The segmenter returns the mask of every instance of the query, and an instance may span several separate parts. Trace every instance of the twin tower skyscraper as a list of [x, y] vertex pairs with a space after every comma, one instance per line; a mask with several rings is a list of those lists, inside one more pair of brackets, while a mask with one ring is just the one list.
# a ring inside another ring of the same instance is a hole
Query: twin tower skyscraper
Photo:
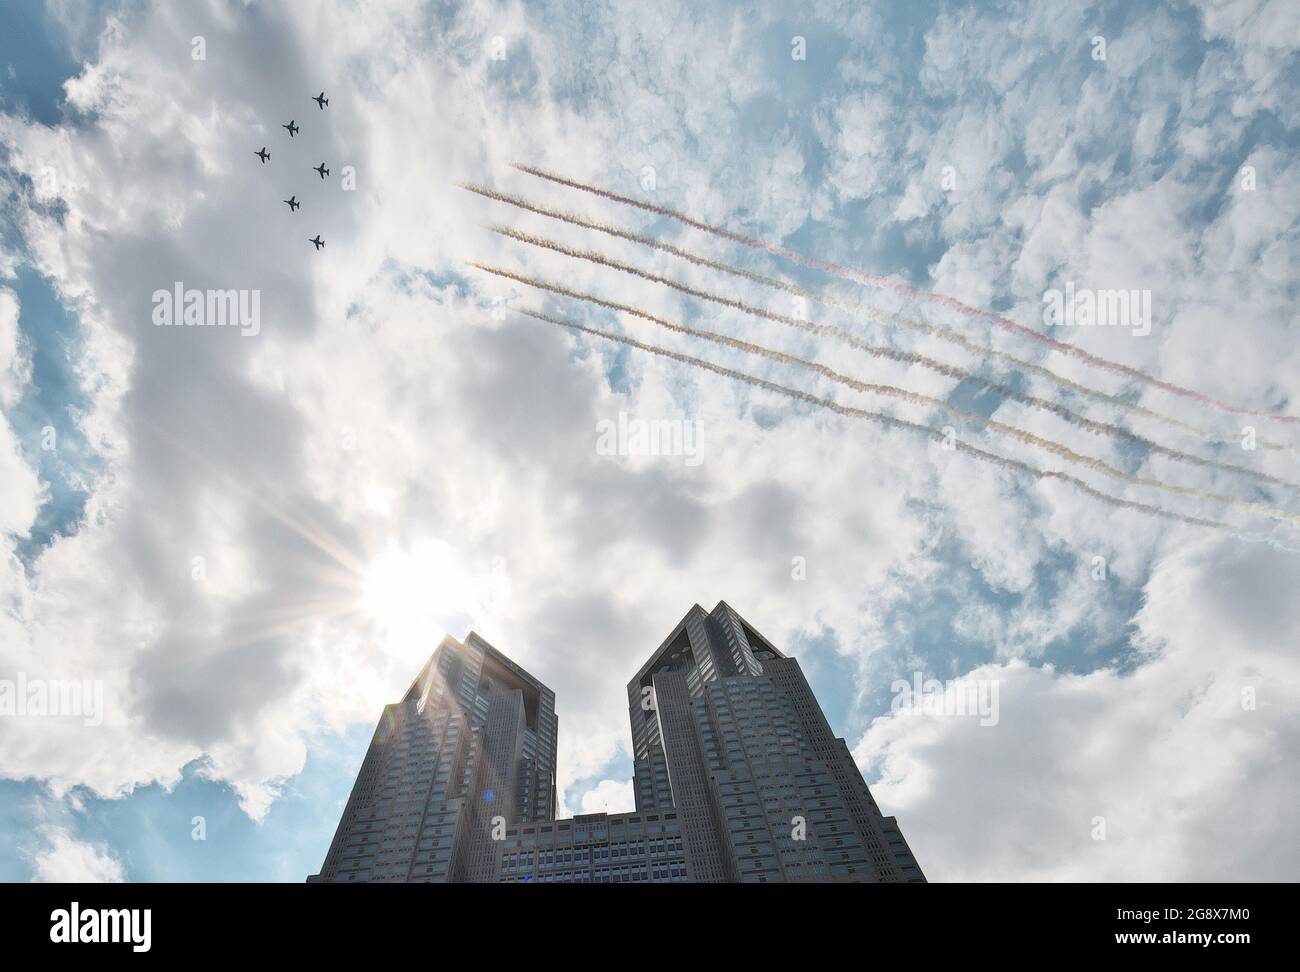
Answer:
[[554, 692], [471, 631], [463, 643], [446, 637], [399, 703], [386, 705], [323, 866], [310, 882], [654, 883], [695, 882], [919, 882], [925, 879], [893, 817], [882, 816], [843, 739], [834, 736], [797, 662], [778, 650], [723, 601], [710, 613], [694, 605], [627, 685], [634, 757], [636, 811], [556, 819], [556, 750], [558, 726]]

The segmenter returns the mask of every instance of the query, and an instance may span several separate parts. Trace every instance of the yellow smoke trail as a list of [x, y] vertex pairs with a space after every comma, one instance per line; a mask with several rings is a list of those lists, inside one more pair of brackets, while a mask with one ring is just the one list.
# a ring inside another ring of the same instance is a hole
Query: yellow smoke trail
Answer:
[[1237, 406], [1161, 379], [1135, 368], [1094, 355], [1075, 345], [1053, 339], [1000, 314], [980, 309], [948, 296], [920, 289], [886, 277], [809, 256], [783, 246], [740, 234], [722, 227], [697, 220], [673, 210], [619, 194], [528, 165], [513, 163], [513, 168], [547, 181], [649, 211], [719, 237], [774, 254], [833, 275], [871, 286], [891, 290], [917, 298], [929, 299], [974, 317], [983, 319], [1112, 373], [1141, 381], [1176, 395], [1187, 397], [1226, 412], [1256, 416], [1290, 424], [1300, 423], [1300, 417]]
[[831, 411], [842, 416], [870, 421], [884, 426], [920, 432], [928, 438], [997, 466], [1025, 473], [1039, 479], [1053, 479], [1071, 484], [1084, 493], [1115, 507], [1132, 509], [1188, 524], [1232, 531], [1236, 528], [1226, 522], [1174, 512], [1149, 504], [1120, 498], [1104, 492], [1065, 472], [1041, 469], [1024, 462], [985, 451], [960, 440], [947, 438], [941, 430], [886, 414], [849, 406], [692, 356], [621, 335], [553, 317], [533, 309], [521, 309], [519, 313], [552, 324], [588, 334], [689, 365]]
[[545, 238], [503, 227], [493, 227], [494, 231], [513, 239], [574, 258], [581, 259], [667, 286], [680, 292], [816, 334], [830, 335], [874, 356], [907, 361], [956, 379], [972, 381], [1029, 406], [1049, 412], [1094, 434], [1110, 434], [1129, 440], [1150, 450], [1193, 465], [1230, 471], [1264, 482], [1293, 489], [1300, 489], [1300, 485], [1248, 467], [1206, 458], [1161, 444], [1122, 427], [1088, 418], [1057, 403], [1020, 392], [1007, 385], [986, 379], [965, 369], [945, 364], [919, 354], [871, 345], [840, 328], [775, 313], [729, 298], [685, 285], [680, 282], [612, 259], [596, 251], [575, 249]]
[[1187, 487], [1129, 474], [1098, 459], [1077, 452], [1060, 443], [956, 407], [939, 400], [890, 385], [867, 384], [837, 373], [823, 365], [742, 340], [687, 327], [632, 306], [606, 300], [600, 297], [475, 261], [469, 264], [488, 273], [560, 295], [642, 318], [666, 329], [688, 336], [701, 338], [762, 356], [774, 361], [807, 368], [854, 389], [902, 399], [943, 409], [951, 414], [1012, 436], [1025, 443], [1042, 449], [1111, 477], [1136, 485], [1147, 486], [1202, 499], [1263, 515], [1300, 524], [1300, 516], [1266, 505], [1241, 500], [1193, 487]]
[[[1001, 361], [1011, 368], [1031, 373], [1077, 393], [1199, 436], [1213, 443], [1236, 441], [1215, 432], [1061, 376], [1047, 368], [998, 350], [984, 347], [949, 328], [884, 312], [868, 305], [801, 287], [792, 283], [709, 258], [648, 235], [636, 233], [618, 226], [589, 219], [572, 212], [544, 206], [517, 195], [502, 192], [472, 183], [459, 183], [460, 187], [490, 199], [582, 228], [598, 232], [661, 251], [685, 260], [700, 267], [729, 274], [763, 286], [841, 309], [853, 314], [869, 317], [887, 324], [896, 324], [952, 343], [975, 355]], [[1295, 446], [1261, 438], [1257, 443], [1265, 449], [1295, 451]]]

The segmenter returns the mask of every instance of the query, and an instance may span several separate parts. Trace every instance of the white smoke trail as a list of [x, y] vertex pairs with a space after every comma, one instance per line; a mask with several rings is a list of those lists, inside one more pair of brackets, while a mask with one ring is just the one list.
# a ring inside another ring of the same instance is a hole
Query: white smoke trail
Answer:
[[1261, 534], [1247, 534], [1234, 532], [1234, 537], [1244, 542], [1251, 543], [1262, 543], [1278, 551], [1294, 555], [1300, 555], [1300, 548], [1286, 544], [1269, 535]]
[[988, 320], [1000, 327], [1024, 336], [1114, 374], [1138, 380], [1176, 395], [1192, 399], [1229, 413], [1251, 415], [1291, 424], [1300, 423], [1300, 417], [1237, 406], [1161, 379], [1138, 369], [1094, 355], [1075, 345], [1053, 339], [997, 313], [979, 309], [948, 296], [916, 288], [891, 279], [809, 256], [779, 245], [753, 238], [690, 217], [670, 209], [621, 195], [531, 166], [515, 163], [514, 168], [539, 178], [657, 214], [711, 234], [800, 263], [849, 280], [935, 301], [974, 317]]
[[615, 342], [689, 365], [831, 411], [846, 417], [870, 421], [888, 427], [919, 432], [931, 439], [988, 463], [1027, 474], [1038, 479], [1053, 479], [1071, 484], [1086, 494], [1118, 508], [1132, 509], [1184, 523], [1229, 531], [1235, 530], [1231, 523], [1179, 513], [1141, 502], [1123, 499], [1104, 492], [1065, 472], [1041, 469], [1024, 462], [985, 451], [962, 441], [948, 439], [941, 430], [886, 414], [846, 405], [698, 358], [625, 336], [560, 319], [532, 309], [520, 309], [520, 313], [536, 319]]
[[574, 258], [581, 259], [667, 286], [682, 293], [819, 335], [829, 335], [873, 356], [913, 363], [946, 376], [977, 383], [997, 393], [1058, 416], [1068, 422], [1093, 434], [1111, 434], [1177, 460], [1201, 467], [1221, 469], [1279, 486], [1300, 490], [1300, 485], [1247, 467], [1198, 456], [1157, 442], [1123, 427], [1090, 419], [1058, 403], [1020, 392], [1010, 386], [984, 378], [966, 369], [938, 362], [926, 356], [868, 344], [841, 328], [776, 313], [707, 291], [688, 286], [678, 281], [617, 261], [596, 251], [576, 249], [545, 238], [503, 227], [493, 227], [494, 231], [513, 239]]
[[824, 366], [741, 340], [686, 327], [632, 306], [606, 300], [600, 297], [475, 261], [469, 261], [470, 265], [489, 273], [543, 290], [642, 318], [667, 329], [689, 336], [711, 340], [764, 356], [775, 361], [809, 368], [849, 387], [938, 407], [967, 420], [1012, 435], [1020, 440], [1111, 477], [1136, 485], [1146, 486], [1210, 501], [1270, 517], [1300, 524], [1300, 516], [1274, 507], [1242, 500], [1193, 487], [1187, 487], [1129, 474], [1098, 459], [1077, 452], [1062, 444], [955, 407], [938, 400], [889, 385], [868, 385], [839, 374]]
[[[842, 299], [720, 261], [714, 260], [651, 236], [636, 233], [621, 227], [589, 219], [573, 213], [544, 206], [513, 194], [505, 193], [472, 183], [459, 183], [460, 187], [490, 199], [576, 226], [646, 246], [678, 257], [701, 267], [733, 275], [757, 284], [890, 324], [896, 324], [953, 343], [975, 355], [1001, 361], [1011, 368], [1031, 373], [1077, 393], [1199, 436], [1213, 443], [1237, 441], [1210, 430], [1069, 379], [1041, 366], [1008, 353], [984, 347], [950, 328], [881, 311], [869, 305]], [[1260, 438], [1256, 442], [1265, 449], [1296, 451], [1293, 445]]]

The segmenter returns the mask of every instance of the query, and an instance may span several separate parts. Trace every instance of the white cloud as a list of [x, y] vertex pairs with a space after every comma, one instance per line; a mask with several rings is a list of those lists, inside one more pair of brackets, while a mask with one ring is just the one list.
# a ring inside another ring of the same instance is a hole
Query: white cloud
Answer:
[[873, 791], [882, 805], [905, 822], [909, 842], [933, 880], [1288, 880], [1300, 865], [1290, 817], [1295, 797], [1292, 755], [1300, 736], [1294, 714], [1300, 702], [1300, 667], [1290, 650], [1300, 619], [1300, 607], [1287, 594], [1300, 579], [1300, 561], [1262, 547], [1215, 541], [1191, 545], [1162, 559], [1146, 588], [1146, 603], [1137, 617], [1138, 639], [1150, 657], [1127, 674], [1104, 669], [1080, 676], [1014, 663], [979, 667], [966, 676], [999, 683], [1000, 719], [984, 728], [973, 718], [895, 715], [878, 719], [854, 748], [861, 765], [883, 771]]
[[66, 830], [52, 829], [43, 833], [44, 846], [33, 857], [34, 881], [45, 883], [120, 883], [126, 880], [124, 867], [107, 846], [79, 840]]
[[[43, 497], [43, 489], [38, 476], [24, 458], [12, 426], [0, 416], [0, 537], [23, 537], [31, 527]], [[30, 381], [31, 364], [21, 345], [18, 323], [19, 311], [18, 301], [12, 291], [0, 287], [0, 410], [12, 407]], [[7, 588], [0, 584], [0, 595]]]
[[616, 813], [635, 810], [634, 788], [632, 780], [611, 780], [607, 779], [582, 793], [580, 801], [580, 813]]
[[30, 362], [22, 352], [19, 327], [19, 304], [16, 296], [11, 290], [0, 288], [0, 406], [11, 407], [30, 378]]

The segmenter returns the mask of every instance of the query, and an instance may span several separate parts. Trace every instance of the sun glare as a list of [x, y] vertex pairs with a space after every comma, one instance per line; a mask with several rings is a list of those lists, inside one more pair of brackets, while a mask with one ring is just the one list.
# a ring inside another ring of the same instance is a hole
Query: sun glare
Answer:
[[447, 544], [432, 540], [423, 540], [406, 549], [392, 543], [366, 570], [362, 601], [363, 608], [383, 629], [390, 649], [397, 651], [419, 648], [425, 650], [442, 636], [450, 618], [465, 613], [473, 604], [468, 576]]

